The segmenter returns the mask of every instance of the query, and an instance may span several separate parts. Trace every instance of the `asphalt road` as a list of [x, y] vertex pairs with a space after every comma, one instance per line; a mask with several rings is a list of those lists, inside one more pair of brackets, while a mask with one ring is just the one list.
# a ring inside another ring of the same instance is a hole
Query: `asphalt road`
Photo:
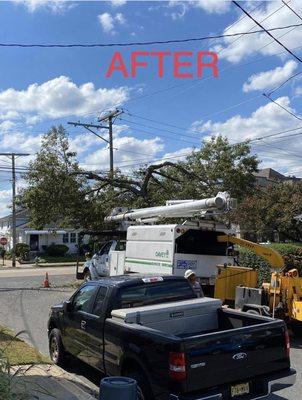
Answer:
[[[70, 282], [74, 281], [74, 273], [70, 268], [70, 274], [65, 268], [60, 276], [58, 270], [51, 271], [50, 276], [50, 280], [52, 284], [60, 287], [49, 289], [40, 289], [45, 271], [23, 271], [27, 273], [23, 276], [19, 275], [21, 271], [14, 272], [9, 274], [2, 274], [8, 271], [0, 271], [0, 325], [5, 325], [15, 330], [14, 332], [27, 331], [21, 335], [43, 353], [48, 355], [48, 348], [46, 327], [50, 306], [69, 298], [74, 290], [62, 286]], [[297, 400], [302, 398], [301, 389], [302, 391], [302, 339], [291, 338], [292, 347], [291, 352], [292, 365], [298, 372], [297, 382], [295, 386], [272, 395], [267, 399], [272, 400]], [[99, 380], [99, 375], [94, 372], [85, 366], [80, 365], [72, 371], [84, 375], [96, 384]], [[36, 276], [37, 272], [40, 276]]]
[[48, 355], [47, 327], [47, 323], [50, 307], [70, 297], [74, 290], [73, 289], [61, 287], [75, 280], [74, 274], [64, 275], [55, 275], [49, 274], [49, 277], [51, 285], [60, 287], [48, 289], [41, 289], [41, 285], [43, 280], [44, 270], [42, 275], [36, 276], [30, 276], [4, 277], [2, 271], [0, 271], [0, 325], [5, 325], [11, 328], [16, 332], [26, 331], [20, 335], [43, 353]]

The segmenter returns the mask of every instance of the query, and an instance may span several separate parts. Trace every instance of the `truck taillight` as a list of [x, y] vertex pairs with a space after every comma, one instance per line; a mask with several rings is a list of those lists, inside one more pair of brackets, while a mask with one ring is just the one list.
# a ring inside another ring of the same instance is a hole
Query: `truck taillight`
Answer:
[[186, 364], [185, 353], [179, 352], [170, 352], [169, 355], [169, 374], [172, 379], [180, 381], [186, 379]]
[[288, 332], [288, 331], [286, 328], [284, 336], [285, 340], [285, 347], [286, 355], [289, 359], [290, 355], [290, 340]]

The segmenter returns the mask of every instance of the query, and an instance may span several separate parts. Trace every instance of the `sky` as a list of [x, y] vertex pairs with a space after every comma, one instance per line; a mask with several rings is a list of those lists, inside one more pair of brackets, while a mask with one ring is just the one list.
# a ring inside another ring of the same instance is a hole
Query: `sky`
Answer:
[[[301, 112], [302, 78], [299, 56], [302, 58], [302, 25], [272, 32], [294, 55], [289, 53], [264, 32], [182, 43], [84, 48], [38, 48], [0, 47], [0, 152], [23, 152], [31, 156], [17, 158], [17, 166], [25, 167], [39, 149], [42, 135], [55, 125], [62, 124], [68, 131], [72, 150], [77, 152], [81, 166], [87, 170], [109, 170], [109, 153], [106, 143], [83, 128], [68, 125], [69, 120], [96, 123], [98, 116], [118, 106], [123, 112], [114, 123], [114, 165], [129, 173], [134, 168], [146, 162], [153, 163], [161, 159], [178, 160], [213, 135], [224, 135], [233, 143], [251, 139], [252, 151], [261, 161], [260, 168], [270, 167], [288, 175], [302, 176], [302, 130]], [[225, 0], [167, 1], [72, 1], [17, 0], [9, 2], [0, 1], [0, 43], [5, 44], [11, 43], [30, 44], [108, 44], [176, 40], [248, 32], [261, 29], [235, 5]], [[240, 5], [267, 29], [302, 24], [302, 0], [291, 0], [288, 4], [298, 15], [279, 0], [269, 1], [241, 1]], [[11, 203], [11, 173], [2, 169], [9, 166], [9, 158], [0, 156], [0, 216], [7, 214]], [[138, 67], [135, 78], [131, 76], [131, 54], [138, 51], [151, 52], [171, 52], [164, 59], [163, 77], [158, 77], [157, 59], [149, 55], [138, 56], [137, 61], [146, 61], [147, 67]], [[213, 77], [212, 68], [204, 68], [202, 77], [197, 76], [197, 56], [199, 51], [212, 51], [218, 55], [218, 77]], [[175, 77], [173, 73], [175, 52], [192, 52], [179, 60], [192, 63], [179, 69], [181, 73], [192, 73], [190, 78]], [[118, 50], [130, 77], [117, 70], [113, 71], [110, 77], [106, 76], [113, 57]], [[22, 176], [18, 171], [18, 188], [24, 187]], [[262, 95], [276, 89], [270, 96], [279, 106]], [[98, 132], [106, 137], [106, 130]], [[290, 132], [273, 136], [284, 131]]]

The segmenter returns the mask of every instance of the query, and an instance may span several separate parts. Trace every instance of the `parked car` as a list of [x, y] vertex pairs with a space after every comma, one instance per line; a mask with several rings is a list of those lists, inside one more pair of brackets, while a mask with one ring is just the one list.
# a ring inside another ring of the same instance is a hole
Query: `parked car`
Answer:
[[110, 376], [121, 375], [134, 378], [138, 383], [140, 400], [168, 400], [243, 399], [248, 400], [264, 397], [270, 393], [293, 385], [295, 381], [296, 371], [290, 368], [289, 353], [290, 349], [288, 333], [284, 322], [276, 319], [248, 314], [240, 311], [222, 308], [220, 300], [209, 298], [197, 298], [188, 281], [181, 277], [171, 276], [159, 277], [124, 275], [84, 283], [67, 302], [52, 307], [48, 323], [48, 331], [50, 355], [54, 364], [63, 365], [68, 361], [69, 354]]

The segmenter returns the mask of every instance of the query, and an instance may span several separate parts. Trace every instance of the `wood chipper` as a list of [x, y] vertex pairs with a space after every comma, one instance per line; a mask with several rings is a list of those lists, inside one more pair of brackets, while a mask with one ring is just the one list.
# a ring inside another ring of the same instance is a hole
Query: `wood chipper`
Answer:
[[281, 318], [290, 323], [294, 331], [302, 333], [302, 277], [300, 277], [297, 268], [286, 272], [284, 270], [285, 265], [284, 260], [280, 253], [273, 249], [256, 243], [229, 235], [221, 235], [216, 239], [220, 242], [225, 242], [238, 245], [249, 249], [265, 259], [270, 265], [272, 270], [270, 282], [262, 284], [262, 288], [257, 288], [257, 272], [250, 269], [237, 266], [230, 266], [221, 268], [216, 280], [215, 291], [215, 297], [219, 298], [226, 302], [235, 300], [235, 307], [247, 312]]

